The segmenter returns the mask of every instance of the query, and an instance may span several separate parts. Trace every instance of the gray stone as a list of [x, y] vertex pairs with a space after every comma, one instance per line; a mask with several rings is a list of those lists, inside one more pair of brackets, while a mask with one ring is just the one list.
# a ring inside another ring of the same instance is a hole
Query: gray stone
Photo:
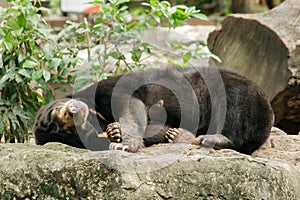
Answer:
[[[189, 46], [197, 42], [202, 44], [206, 44], [209, 33], [215, 29], [215, 26], [209, 25], [199, 25], [195, 26], [185, 25], [184, 26], [180, 26], [174, 29], [170, 29], [165, 27], [160, 27], [143, 31], [138, 35], [141, 40], [156, 47], [151, 50], [151, 54], [144, 53], [141, 59], [141, 63], [148, 66], [150, 68], [154, 68], [162, 66], [169, 66], [170, 62], [174, 64], [182, 64], [182, 52], [177, 51], [173, 48], [169, 47], [171, 43], [180, 43]], [[104, 51], [114, 51], [115, 46], [110, 44], [107, 48], [102, 45], [99, 45], [91, 49], [91, 53], [92, 63], [97, 62], [99, 55], [103, 54]], [[119, 50], [124, 56], [127, 63], [132, 63], [131, 55], [130, 51], [134, 48], [130, 45], [120, 45]], [[83, 70], [85, 70], [89, 67], [88, 60], [88, 49], [83, 50], [79, 51], [78, 56], [83, 61], [83, 65], [78, 67]], [[209, 58], [199, 58], [195, 59], [191, 59], [190, 64], [198, 66], [208, 66]], [[115, 68], [116, 59], [107, 58], [106, 63], [106, 68], [105, 70], [109, 71]], [[209, 52], [208, 48], [202, 48], [203, 54], [208, 54]], [[120, 65], [124, 67], [122, 61]]]
[[296, 165], [243, 155], [231, 150], [224, 150], [216, 151], [185, 144], [163, 144], [143, 149], [137, 153], [131, 153], [115, 151], [91, 152], [87, 150], [78, 149], [57, 143], [51, 143], [43, 146], [20, 144], [0, 144], [0, 199], [136, 199], [259, 199], [300, 199], [300, 166]]

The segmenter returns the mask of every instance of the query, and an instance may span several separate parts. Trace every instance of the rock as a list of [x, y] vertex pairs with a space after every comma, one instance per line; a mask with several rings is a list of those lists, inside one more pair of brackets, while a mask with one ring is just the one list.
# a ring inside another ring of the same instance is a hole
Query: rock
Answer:
[[169, 48], [169, 43], [174, 43], [179, 42], [183, 44], [188, 45], [194, 42], [198, 42], [204, 44], [208, 43], [207, 42], [208, 36], [210, 32], [214, 31], [216, 26], [212, 25], [204, 25], [206, 26], [200, 25], [193, 26], [187, 25], [182, 25], [184, 26], [179, 26], [174, 29], [170, 29], [165, 27], [158, 27], [154, 29], [151, 29], [143, 31], [141, 35], [141, 39], [144, 41], [149, 43], [160, 47], [161, 48]]
[[[144, 42], [146, 42], [156, 47], [151, 50], [151, 54], [144, 53], [141, 59], [141, 63], [146, 65], [150, 67], [169, 66], [170, 62], [174, 64], [182, 64], [182, 53], [179, 52], [170, 47], [170, 43], [175, 43], [179, 42], [185, 45], [189, 46], [197, 42], [201, 44], [206, 44], [209, 33], [215, 29], [215, 26], [211, 25], [197, 25], [193, 26], [189, 25], [178, 26], [176, 29], [171, 29], [164, 27], [159, 27], [154, 29], [150, 29], [143, 31], [139, 34], [139, 38]], [[99, 45], [91, 49], [91, 58], [97, 62], [99, 55], [103, 54], [104, 51], [113, 51], [114, 45], [107, 49], [100, 45]], [[130, 51], [134, 48], [130, 45], [120, 45], [119, 50], [125, 57], [127, 63], [132, 63], [131, 55]], [[83, 60], [83, 66], [79, 66], [77, 67], [83, 70], [87, 70], [88, 62], [88, 49], [79, 51], [78, 57]], [[210, 58], [204, 58], [202, 59], [193, 59], [190, 63], [202, 66], [207, 66]], [[105, 70], [109, 71], [114, 69], [116, 65], [116, 60], [108, 57]], [[202, 48], [203, 53], [209, 53], [208, 48]], [[121, 65], [123, 66], [121, 61]]]
[[254, 157], [266, 158], [273, 161], [283, 162], [291, 164], [300, 167], [300, 136], [298, 135], [288, 135], [280, 129], [273, 127], [269, 138], [265, 143], [265, 144], [252, 154], [253, 158]]
[[91, 152], [87, 150], [78, 149], [57, 143], [50, 143], [44, 146], [40, 146], [21, 144], [0, 144], [0, 199], [113, 199], [300, 199], [300, 168], [298, 164], [277, 162], [261, 158], [256, 158], [238, 153], [232, 150], [210, 150], [187, 144], [163, 144], [143, 149], [137, 153], [130, 153], [119, 151], [113, 151]]

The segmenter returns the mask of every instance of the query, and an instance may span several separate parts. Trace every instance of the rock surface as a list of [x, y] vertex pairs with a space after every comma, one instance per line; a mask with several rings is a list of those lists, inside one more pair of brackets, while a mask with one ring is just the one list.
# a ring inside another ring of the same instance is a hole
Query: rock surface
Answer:
[[288, 135], [280, 129], [273, 127], [271, 131], [271, 136], [262, 147], [252, 154], [253, 157], [259, 157], [268, 159], [274, 161], [283, 162], [291, 164], [296, 166], [300, 169], [300, 135]]
[[[52, 143], [42, 146], [19, 144], [0, 144], [0, 199], [123, 199], [250, 199], [300, 199], [300, 187], [299, 136], [287, 141], [284, 136], [273, 135], [262, 149], [254, 153], [253, 157], [241, 154], [231, 150], [210, 150], [187, 144], [163, 144], [143, 149], [137, 153], [130, 153], [118, 151], [91, 152], [86, 150], [78, 149], [57, 143]], [[286, 161], [285, 156], [275, 152], [276, 156], [272, 156], [271, 152], [275, 150], [280, 151], [283, 145], [295, 154], [289, 155], [295, 159]]]

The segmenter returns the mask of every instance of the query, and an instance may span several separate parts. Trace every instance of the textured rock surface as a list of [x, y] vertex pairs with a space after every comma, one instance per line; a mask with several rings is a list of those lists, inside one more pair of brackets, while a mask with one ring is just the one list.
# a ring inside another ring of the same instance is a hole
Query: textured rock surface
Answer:
[[271, 131], [271, 134], [269, 138], [264, 145], [260, 147], [257, 151], [252, 154], [253, 157], [257, 157], [264, 158], [274, 161], [283, 162], [291, 164], [296, 166], [300, 169], [300, 135], [288, 135], [280, 129], [273, 127]]
[[0, 199], [11, 199], [15, 197], [19, 199], [147, 199], [280, 199], [300, 199], [300, 164], [286, 163], [243, 155], [231, 150], [224, 150], [218, 151], [201, 149], [196, 146], [182, 144], [160, 145], [144, 149], [137, 153], [131, 153], [116, 151], [91, 152], [70, 147], [53, 142], [42, 147], [33, 145], [17, 144], [0, 144]]

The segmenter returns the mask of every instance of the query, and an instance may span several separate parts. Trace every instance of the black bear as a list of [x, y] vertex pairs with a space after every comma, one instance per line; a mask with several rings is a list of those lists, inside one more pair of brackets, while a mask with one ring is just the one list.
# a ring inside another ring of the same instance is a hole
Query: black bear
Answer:
[[241, 75], [224, 69], [217, 69], [213, 67], [199, 68], [168, 68], [129, 73], [125, 75], [116, 76], [99, 82], [83, 90], [67, 96], [84, 102], [97, 113], [98, 125], [101, 129], [106, 131], [111, 142], [118, 148], [132, 152], [136, 151], [140, 148], [154, 143], [184, 141], [205, 146], [210, 146], [217, 149], [226, 148], [234, 149], [242, 153], [250, 154], [262, 145], [267, 139], [274, 120], [273, 112], [269, 102], [258, 86]]

